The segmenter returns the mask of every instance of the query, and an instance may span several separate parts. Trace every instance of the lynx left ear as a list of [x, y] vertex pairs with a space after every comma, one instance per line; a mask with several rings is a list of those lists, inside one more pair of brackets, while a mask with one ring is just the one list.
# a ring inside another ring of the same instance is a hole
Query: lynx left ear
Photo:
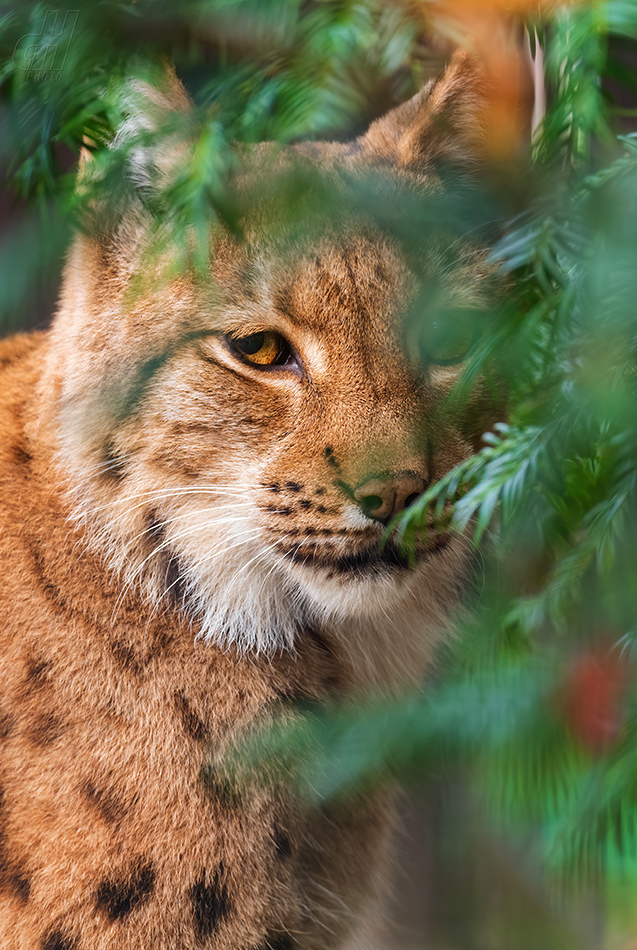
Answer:
[[392, 160], [400, 166], [427, 169], [446, 162], [469, 169], [518, 144], [523, 138], [524, 121], [520, 113], [519, 88], [502, 89], [482, 64], [464, 52], [457, 52], [439, 80], [431, 82], [412, 99], [372, 124], [361, 141], [364, 148], [380, 157]]
[[114, 146], [130, 145], [129, 165], [131, 178], [138, 185], [147, 186], [167, 183], [181, 167], [187, 143], [179, 132], [180, 118], [185, 121], [192, 107], [192, 103], [184, 87], [177, 77], [173, 67], [166, 64], [160, 74], [151, 81], [130, 78], [123, 90], [120, 104], [125, 117], [113, 142]]
[[[192, 107], [192, 103], [184, 87], [177, 77], [173, 67], [167, 64], [150, 79], [129, 78], [118, 91], [117, 99], [122, 118], [110, 145], [111, 149], [123, 148], [126, 153], [126, 166], [127, 176], [135, 187], [150, 188], [167, 184], [181, 167], [187, 147], [183, 134], [179, 134], [179, 119], [185, 121]], [[79, 188], [88, 183], [95, 172], [91, 148], [95, 144], [86, 136], [85, 143], [80, 152], [78, 182]]]

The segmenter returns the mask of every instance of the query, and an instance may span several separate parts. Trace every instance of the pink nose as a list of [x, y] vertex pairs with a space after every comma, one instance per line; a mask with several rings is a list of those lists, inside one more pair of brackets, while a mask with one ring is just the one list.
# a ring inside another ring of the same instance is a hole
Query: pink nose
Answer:
[[391, 477], [372, 477], [354, 490], [354, 497], [366, 515], [376, 520], [386, 523], [396, 515], [407, 508], [425, 489], [425, 480], [417, 475], [407, 474], [401, 474]]

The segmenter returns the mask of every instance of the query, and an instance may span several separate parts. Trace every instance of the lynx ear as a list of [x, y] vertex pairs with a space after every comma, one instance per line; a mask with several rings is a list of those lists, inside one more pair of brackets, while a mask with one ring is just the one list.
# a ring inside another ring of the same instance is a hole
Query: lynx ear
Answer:
[[[372, 154], [395, 161], [400, 166], [428, 169], [444, 162], [468, 168], [482, 163], [487, 157], [495, 157], [500, 146], [510, 147], [512, 142], [503, 143], [501, 130], [493, 124], [502, 114], [515, 132], [511, 137], [519, 139], [524, 123], [518, 119], [519, 104], [517, 87], [504, 93], [506, 101], [502, 101], [503, 92], [484, 66], [464, 52], [457, 52], [439, 79], [431, 82], [417, 95], [370, 126], [361, 143]], [[494, 142], [493, 135], [501, 137]]]
[[113, 147], [130, 146], [129, 162], [131, 178], [137, 185], [146, 186], [169, 183], [179, 168], [187, 147], [184, 132], [187, 118], [192, 108], [192, 103], [184, 87], [177, 77], [173, 67], [166, 65], [160, 75], [149, 80], [136, 78], [128, 81], [121, 95], [120, 104], [124, 117], [113, 142]]

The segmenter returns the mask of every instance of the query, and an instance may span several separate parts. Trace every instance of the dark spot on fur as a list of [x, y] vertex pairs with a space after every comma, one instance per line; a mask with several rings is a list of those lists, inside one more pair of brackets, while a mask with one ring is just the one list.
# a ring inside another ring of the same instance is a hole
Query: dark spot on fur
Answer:
[[330, 466], [337, 471], [340, 471], [340, 466], [339, 464], [334, 457], [335, 456], [328, 456], [327, 461]]
[[185, 732], [196, 742], [203, 742], [207, 734], [207, 730], [205, 725], [194, 710], [182, 692], [176, 692], [174, 695], [174, 704]]
[[12, 734], [15, 727], [15, 718], [12, 714], [4, 712], [0, 712], [0, 741], [6, 741]]
[[266, 489], [275, 493], [279, 493], [281, 489], [280, 490], [280, 485], [275, 482], [264, 486]]
[[105, 880], [100, 883], [96, 895], [96, 908], [107, 915], [112, 922], [127, 916], [138, 906], [144, 903], [150, 895], [154, 886], [155, 874], [153, 867], [149, 864], [143, 864], [134, 870], [133, 875], [126, 881]]
[[155, 511], [149, 511], [146, 534], [151, 543], [153, 549], [157, 546], [163, 544], [165, 539], [165, 524], [161, 520]]
[[322, 514], [327, 512], [327, 510], [325, 506], [321, 504], [316, 507], [316, 511]]
[[56, 713], [49, 710], [35, 715], [28, 723], [26, 729], [26, 735], [29, 741], [39, 747], [45, 747], [54, 743], [62, 734], [64, 730], [64, 723], [61, 717]]
[[166, 526], [155, 511], [149, 511], [146, 532], [146, 536], [148, 543], [149, 556], [158, 556], [163, 577], [162, 581], [167, 602], [170, 606], [175, 607], [183, 598], [184, 593], [181, 570], [179, 559], [164, 547], [166, 536]]
[[14, 460], [19, 467], [28, 467], [32, 461], [32, 456], [21, 443], [16, 443], [13, 447], [13, 452]]
[[205, 762], [202, 766], [200, 772], [200, 779], [205, 789], [206, 795], [220, 804], [223, 808], [234, 811], [242, 807], [242, 797], [240, 789], [225, 775], [221, 775], [211, 762]]
[[205, 873], [200, 879], [190, 890], [190, 896], [193, 906], [193, 921], [196, 934], [200, 940], [204, 940], [215, 932], [221, 922], [228, 914], [230, 907], [226, 886], [222, 883], [221, 878], [222, 869], [221, 868], [215, 874], [211, 884], [207, 884]]
[[312, 503], [309, 499], [303, 499], [299, 502], [300, 506], [303, 510], [308, 510], [312, 508]]
[[55, 606], [59, 610], [70, 612], [70, 609], [62, 592], [58, 586], [49, 580], [44, 580], [42, 586], [43, 591], [49, 602]]
[[[3, 820], [0, 826], [0, 892], [8, 892], [24, 904], [28, 902], [30, 891], [30, 881], [26, 872], [19, 861], [10, 854]], [[3, 790], [1, 795], [2, 811], [4, 808], [4, 795]]]
[[[28, 903], [31, 887], [29, 879], [19, 869], [9, 869], [5, 879], [6, 887], [24, 904]], [[3, 876], [0, 869], [0, 890], [2, 887], [2, 880]]]
[[50, 685], [50, 677], [51, 664], [49, 661], [30, 657], [27, 662], [26, 677], [28, 692], [39, 690]]
[[82, 787], [82, 793], [88, 803], [104, 821], [110, 824], [114, 824], [118, 822], [125, 813], [125, 809], [119, 796], [111, 789], [101, 786], [88, 779]]
[[272, 837], [276, 853], [282, 858], [289, 858], [292, 854], [292, 848], [290, 839], [287, 833], [277, 825], [273, 830]]
[[259, 946], [258, 950], [293, 950], [296, 942], [287, 934], [278, 934], [280, 935], [267, 934], [264, 943]]
[[175, 555], [166, 556], [164, 571], [164, 584], [166, 597], [169, 605], [176, 608], [183, 600], [185, 594], [180, 561]]
[[303, 533], [306, 535], [311, 536], [316, 534], [317, 532], [315, 528], [313, 527], [308, 527], [304, 529]]
[[62, 592], [58, 586], [50, 580], [46, 571], [44, 560], [41, 553], [37, 547], [32, 546], [30, 550], [32, 555], [34, 572], [40, 581], [40, 586], [43, 593], [50, 604], [57, 610], [61, 610], [67, 613], [73, 613], [72, 608], [68, 605]]
[[303, 486], [296, 482], [292, 481], [288, 481], [285, 487], [291, 492], [296, 493], [300, 492]]
[[155, 656], [166, 651], [174, 641], [175, 639], [174, 633], [168, 625], [163, 625], [157, 629], [152, 639], [152, 654]]
[[294, 509], [288, 506], [278, 507], [273, 505], [269, 505], [265, 508], [268, 512], [285, 516], [288, 516], [293, 513]]
[[296, 320], [292, 313], [293, 305], [292, 293], [287, 288], [279, 288], [273, 295], [274, 307], [294, 321]]
[[322, 487], [320, 487], [316, 489], [315, 493], [317, 496], [321, 496], [325, 494], [325, 489]]
[[57, 930], [51, 932], [43, 938], [41, 945], [41, 950], [74, 950], [77, 946], [76, 940], [69, 935]]
[[332, 456], [333, 456], [334, 452], [333, 448], [329, 446], [327, 446], [324, 451], [325, 457], [328, 458]]
[[144, 663], [131, 645], [119, 640], [111, 640], [109, 644], [113, 656], [119, 665], [136, 675], [141, 675], [144, 671]]
[[116, 481], [120, 481], [125, 477], [126, 471], [126, 463], [124, 457], [117, 452], [112, 442], [108, 442], [105, 446], [103, 456], [104, 459], [102, 473], [103, 477]]

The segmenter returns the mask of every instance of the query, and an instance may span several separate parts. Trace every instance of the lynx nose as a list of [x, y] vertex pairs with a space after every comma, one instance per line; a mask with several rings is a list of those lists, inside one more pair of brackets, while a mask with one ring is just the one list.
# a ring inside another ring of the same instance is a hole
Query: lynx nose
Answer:
[[401, 474], [393, 477], [372, 477], [357, 488], [354, 492], [354, 497], [361, 507], [366, 515], [384, 523], [388, 523], [390, 519], [408, 507], [425, 490], [425, 482], [423, 478], [410, 474]]

